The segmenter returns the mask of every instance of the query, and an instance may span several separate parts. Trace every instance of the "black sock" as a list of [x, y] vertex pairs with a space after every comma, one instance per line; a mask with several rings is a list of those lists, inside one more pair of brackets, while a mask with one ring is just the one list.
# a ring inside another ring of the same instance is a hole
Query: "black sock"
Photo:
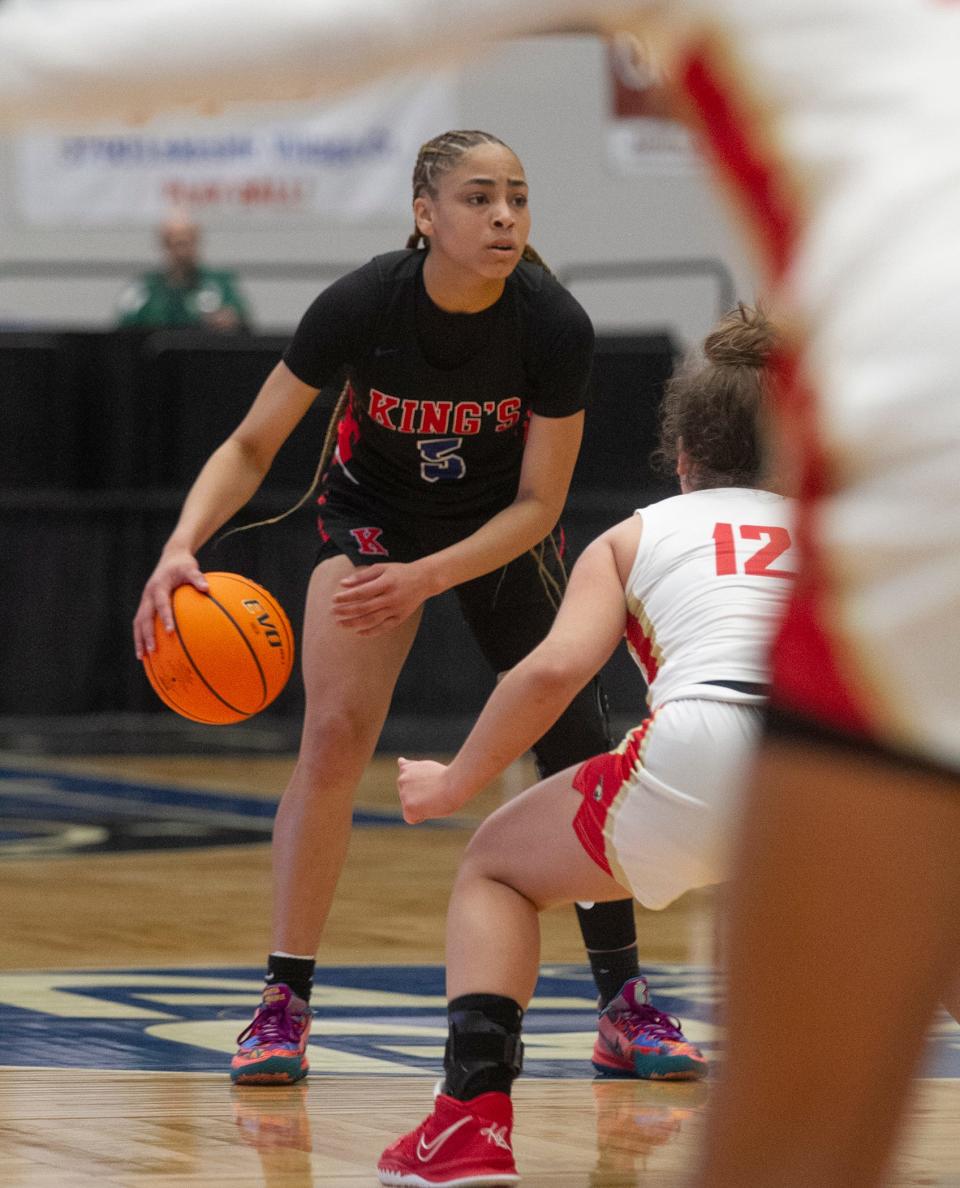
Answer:
[[589, 961], [600, 999], [601, 1010], [615, 997], [625, 982], [639, 974], [634, 902], [631, 898], [617, 901], [597, 903], [587, 909], [576, 903], [577, 914]]
[[316, 963], [313, 959], [274, 954], [269, 954], [265, 979], [268, 985], [280, 983], [285, 984], [300, 998], [309, 1003], [312, 986], [312, 979]]
[[446, 1094], [464, 1102], [486, 1092], [497, 1091], [509, 1094], [512, 1083], [522, 1067], [522, 1046], [520, 1039], [523, 1011], [515, 1001], [504, 996], [483, 994], [471, 994], [458, 997], [448, 1004], [449, 1035], [444, 1060]]

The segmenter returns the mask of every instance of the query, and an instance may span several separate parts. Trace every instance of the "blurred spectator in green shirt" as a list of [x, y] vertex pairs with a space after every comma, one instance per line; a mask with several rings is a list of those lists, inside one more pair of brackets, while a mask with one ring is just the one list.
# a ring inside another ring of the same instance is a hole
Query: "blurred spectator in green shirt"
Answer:
[[118, 326], [128, 328], [203, 326], [219, 331], [234, 332], [248, 328], [249, 320], [248, 309], [230, 272], [208, 268], [200, 262], [200, 228], [186, 213], [176, 213], [167, 218], [159, 227], [159, 239], [165, 263], [163, 268], [144, 273], [124, 290], [118, 302]]

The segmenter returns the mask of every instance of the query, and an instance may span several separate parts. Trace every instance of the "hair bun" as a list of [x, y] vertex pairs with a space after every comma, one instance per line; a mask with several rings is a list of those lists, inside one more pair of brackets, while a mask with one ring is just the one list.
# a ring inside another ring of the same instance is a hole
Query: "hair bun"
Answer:
[[776, 331], [759, 307], [753, 308], [740, 303], [737, 308], [725, 316], [705, 340], [703, 349], [707, 361], [719, 366], [738, 366], [760, 368], [765, 366], [777, 345]]

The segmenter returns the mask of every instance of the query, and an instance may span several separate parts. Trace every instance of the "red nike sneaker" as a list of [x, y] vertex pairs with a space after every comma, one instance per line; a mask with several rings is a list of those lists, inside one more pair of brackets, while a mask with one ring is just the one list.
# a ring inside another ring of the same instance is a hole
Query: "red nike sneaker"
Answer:
[[489, 1091], [464, 1103], [441, 1093], [435, 1099], [434, 1112], [417, 1128], [401, 1138], [385, 1150], [378, 1163], [378, 1175], [382, 1185], [417, 1188], [489, 1188], [517, 1184], [519, 1180], [511, 1148], [512, 1104], [508, 1094]]

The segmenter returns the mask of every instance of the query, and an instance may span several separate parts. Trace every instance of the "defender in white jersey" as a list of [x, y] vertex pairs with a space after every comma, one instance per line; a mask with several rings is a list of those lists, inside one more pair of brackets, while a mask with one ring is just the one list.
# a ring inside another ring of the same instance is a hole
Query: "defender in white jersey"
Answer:
[[[766, 361], [775, 336], [763, 316], [741, 307], [706, 340], [706, 363], [683, 369], [668, 385], [662, 411], [661, 458], [677, 469], [683, 494], [644, 509], [594, 540], [578, 561], [554, 625], [544, 642], [503, 678], [452, 764], [401, 761], [398, 787], [407, 822], [453, 813], [526, 749], [605, 662], [624, 635], [648, 675], [651, 715], [615, 749], [548, 778], [493, 814], [476, 833], [461, 866], [448, 914], [447, 975], [449, 1026], [444, 1088], [429, 1119], [383, 1152], [378, 1172], [386, 1185], [512, 1183], [517, 1179], [510, 1143], [510, 1086], [521, 1065], [520, 1023], [538, 974], [538, 911], [567, 901], [615, 901], [627, 887], [647, 907], [663, 907], [687, 889], [724, 879], [723, 838], [751, 752], [758, 738], [768, 672], [764, 655], [791, 585], [793, 558], [788, 500], [755, 487], [764, 481], [757, 422], [767, 389]], [[643, 977], [630, 978], [602, 1013], [592, 1062], [600, 1074], [690, 1080], [705, 1074], [705, 1059], [672, 1019], [651, 1004]]]
[[768, 491], [738, 487], [690, 488], [684, 472], [685, 493], [642, 509], [624, 539], [640, 538], [625, 589], [627, 645], [645, 676], [650, 715], [612, 752], [584, 763], [573, 784], [585, 798], [573, 825], [583, 846], [647, 908], [661, 909], [689, 889], [722, 882], [727, 874], [727, 836], [749, 759], [759, 737], [769, 677], [768, 646], [782, 614], [797, 563], [790, 532], [794, 511], [789, 501]]
[[665, 499], [641, 509], [643, 532], [625, 592], [628, 612], [627, 641], [648, 685], [647, 702], [652, 708], [686, 696], [738, 700], [730, 694], [742, 682], [765, 685], [768, 679], [768, 643], [782, 614], [783, 601], [796, 566], [790, 531], [794, 511], [782, 496], [769, 491], [740, 487], [687, 488], [683, 495]]

